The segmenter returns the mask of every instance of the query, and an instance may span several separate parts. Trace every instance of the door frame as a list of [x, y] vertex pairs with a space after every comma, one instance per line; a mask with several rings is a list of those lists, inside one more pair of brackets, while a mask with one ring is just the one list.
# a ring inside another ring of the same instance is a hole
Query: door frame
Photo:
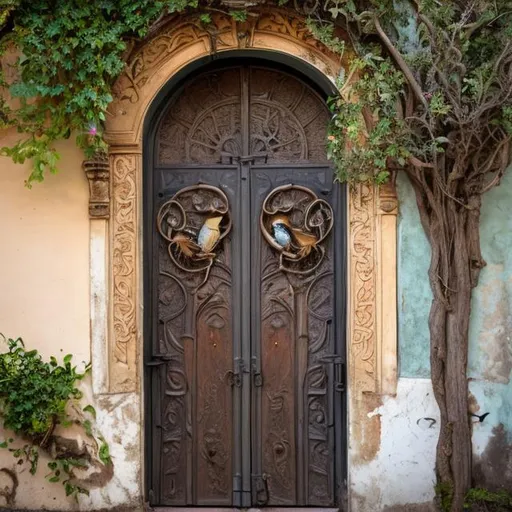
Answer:
[[[153, 175], [155, 148], [158, 129], [167, 112], [166, 105], [182, 93], [187, 81], [199, 73], [227, 67], [247, 66], [251, 65], [271, 68], [294, 76], [315, 90], [324, 101], [336, 92], [332, 82], [306, 63], [275, 53], [270, 56], [267, 52], [247, 51], [242, 50], [223, 53], [215, 59], [199, 59], [169, 80], [165, 87], [153, 102], [145, 118], [143, 141], [143, 174], [142, 178], [143, 240], [143, 272], [144, 294], [143, 339], [144, 430], [145, 490], [144, 494], [147, 500], [151, 498], [152, 466], [152, 434], [153, 429], [151, 412], [153, 408], [150, 375], [151, 368], [144, 364], [151, 359], [152, 316], [155, 308], [151, 286], [154, 269], [154, 256], [151, 251], [154, 233], [153, 202]], [[335, 194], [341, 206], [337, 220], [334, 224], [333, 239], [342, 240], [342, 246], [335, 253], [334, 269], [338, 277], [339, 289], [334, 289], [334, 303], [336, 309], [341, 301], [343, 307], [341, 312], [333, 312], [339, 322], [338, 333], [343, 333], [343, 338], [339, 344], [342, 352], [346, 354], [346, 276], [347, 263], [346, 256], [346, 199], [345, 186], [340, 184], [340, 189]], [[337, 437], [334, 474], [336, 482], [334, 493], [337, 500], [341, 501], [346, 492], [345, 485], [347, 474], [347, 446], [348, 442], [347, 413], [347, 392], [340, 393], [341, 406], [335, 409], [337, 417], [335, 423], [337, 427], [335, 433]], [[314, 167], [321, 164], [307, 164], [301, 163], [300, 167]]]
[[[142, 499], [144, 462], [142, 356], [144, 306], [143, 302], [142, 207], [143, 131], [148, 112], [169, 80], [197, 61], [208, 62], [242, 48], [248, 56], [260, 52], [262, 56], [312, 70], [316, 81], [333, 83], [342, 69], [348, 70], [352, 53], [349, 44], [341, 60], [308, 32], [304, 18], [295, 9], [263, 6], [243, 23], [218, 13], [212, 13], [212, 24], [219, 36], [214, 47], [210, 33], [198, 23], [199, 13], [167, 18], [143, 41], [134, 48], [127, 59], [127, 66], [114, 85], [114, 100], [109, 108], [104, 135], [109, 144], [109, 160], [84, 160], [83, 168], [89, 184], [90, 335], [91, 341], [92, 387], [96, 398], [116, 405], [124, 420], [115, 432], [122, 436], [128, 428], [132, 435], [128, 446], [110, 441], [118, 460], [130, 461], [123, 474], [133, 492], [130, 499]], [[347, 500], [357, 506], [359, 489], [364, 488], [368, 465], [376, 463], [381, 441], [380, 415], [373, 413], [386, 397], [396, 395], [397, 377], [397, 197], [394, 183], [379, 187], [360, 184], [347, 192], [347, 295], [348, 427], [350, 442], [348, 451]]]

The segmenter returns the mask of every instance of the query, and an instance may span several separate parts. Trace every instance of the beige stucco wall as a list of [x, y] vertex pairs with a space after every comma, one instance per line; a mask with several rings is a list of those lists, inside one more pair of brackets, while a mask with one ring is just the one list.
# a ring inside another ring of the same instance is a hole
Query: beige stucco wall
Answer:
[[[16, 165], [6, 158], [0, 158], [0, 236], [2, 243], [0, 273], [0, 331], [8, 337], [22, 336], [27, 347], [37, 349], [46, 358], [54, 354], [60, 361], [65, 354], [72, 353], [74, 362], [79, 365], [91, 361], [90, 330], [89, 219], [88, 210], [89, 192], [87, 180], [81, 167], [83, 155], [72, 139], [56, 145], [61, 157], [58, 175], [48, 175], [43, 184], [35, 184], [30, 191], [23, 184], [29, 173], [29, 165]], [[94, 427], [95, 433], [104, 436], [109, 446], [115, 470], [113, 476], [103, 473], [101, 477], [106, 485], [92, 486], [90, 497], [80, 497], [80, 505], [65, 495], [62, 484], [47, 482], [47, 459], [43, 453], [36, 476], [29, 474], [29, 464], [18, 465], [10, 452], [0, 449], [0, 505], [21, 509], [95, 510], [122, 505], [139, 508], [142, 474], [140, 470], [142, 458], [140, 440], [141, 431], [140, 402], [137, 394], [92, 395], [91, 376], [80, 383], [84, 396], [81, 405], [92, 404], [98, 413]], [[17, 133], [3, 132], [0, 136], [1, 145], [13, 144], [17, 139]], [[66, 436], [92, 443], [80, 432], [67, 429]], [[6, 470], [17, 474], [17, 490], [12, 478]], [[11, 435], [0, 430], [0, 440]], [[14, 489], [12, 504], [6, 499]], [[16, 440], [14, 447], [22, 446], [24, 441]]]
[[[0, 257], [0, 332], [7, 337], [22, 337], [27, 347], [39, 350], [46, 359], [52, 354], [61, 359], [66, 353], [73, 353], [76, 364], [90, 360], [89, 325], [89, 303], [88, 242], [89, 238], [88, 205], [88, 185], [81, 168], [82, 155], [72, 140], [57, 144], [62, 157], [60, 164], [61, 172], [47, 177], [44, 183], [36, 185], [30, 190], [23, 184], [30, 171], [30, 164], [16, 165], [9, 158], [0, 157], [0, 236], [2, 250]], [[31, 508], [65, 506], [68, 501], [61, 486], [45, 482], [43, 478], [46, 462], [43, 458], [36, 478], [29, 474], [28, 467], [17, 466], [20, 492], [16, 496], [16, 506]], [[13, 468], [17, 460], [6, 450], [0, 450], [0, 468]], [[2, 145], [11, 145], [20, 137], [15, 131], [4, 131], [1, 136]], [[7, 473], [0, 473], [0, 488], [9, 492], [13, 484]], [[0, 496], [0, 506], [7, 505], [5, 497]]]
[[[29, 347], [37, 348], [44, 356], [73, 353], [76, 361], [90, 361], [89, 328], [89, 243], [88, 188], [87, 181], [81, 168], [82, 156], [81, 151], [75, 147], [73, 139], [57, 145], [62, 158], [59, 164], [61, 171], [56, 175], [49, 175], [43, 184], [35, 184], [31, 190], [24, 186], [24, 181], [29, 174], [30, 164], [16, 165], [9, 158], [0, 157], [0, 238], [1, 242], [0, 289], [0, 332], [9, 337], [21, 336]], [[19, 136], [16, 132], [0, 133], [2, 145], [9, 145], [15, 142]]]

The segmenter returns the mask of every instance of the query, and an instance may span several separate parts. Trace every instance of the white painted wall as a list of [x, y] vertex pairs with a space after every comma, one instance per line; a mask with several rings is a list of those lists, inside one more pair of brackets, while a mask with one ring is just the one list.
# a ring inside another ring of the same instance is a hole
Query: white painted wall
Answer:
[[[383, 404], [369, 414], [380, 416], [381, 429], [380, 436], [380, 449], [375, 458], [366, 464], [353, 465], [349, 462], [349, 483], [351, 494], [351, 512], [375, 512], [383, 510], [386, 506], [425, 503], [433, 500], [435, 477], [434, 470], [436, 445], [439, 432], [439, 411], [433, 395], [430, 379], [421, 379], [399, 378], [396, 397], [387, 396], [383, 398]], [[435, 423], [431, 421], [424, 418], [433, 418]]]

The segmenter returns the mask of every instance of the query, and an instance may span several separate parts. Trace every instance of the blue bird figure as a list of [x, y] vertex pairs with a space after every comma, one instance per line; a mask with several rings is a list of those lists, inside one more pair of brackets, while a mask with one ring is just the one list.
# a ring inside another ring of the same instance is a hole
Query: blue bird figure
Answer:
[[283, 222], [279, 221], [275, 221], [272, 225], [273, 236], [276, 242], [283, 248], [288, 249], [292, 241], [290, 233], [287, 226]]

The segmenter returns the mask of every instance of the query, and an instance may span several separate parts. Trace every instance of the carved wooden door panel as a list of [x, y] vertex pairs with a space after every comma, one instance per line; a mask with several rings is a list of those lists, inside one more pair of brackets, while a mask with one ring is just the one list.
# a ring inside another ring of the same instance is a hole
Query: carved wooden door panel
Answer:
[[342, 425], [343, 397], [343, 302], [344, 204], [325, 156], [325, 131], [329, 115], [321, 98], [301, 80], [273, 69], [246, 66], [228, 68], [199, 75], [172, 99], [156, 134], [148, 219], [153, 228], [146, 253], [147, 275], [146, 319], [150, 333], [145, 365], [148, 369], [149, 495], [151, 504], [165, 506], [337, 506], [343, 478], [342, 450], [345, 435]]

